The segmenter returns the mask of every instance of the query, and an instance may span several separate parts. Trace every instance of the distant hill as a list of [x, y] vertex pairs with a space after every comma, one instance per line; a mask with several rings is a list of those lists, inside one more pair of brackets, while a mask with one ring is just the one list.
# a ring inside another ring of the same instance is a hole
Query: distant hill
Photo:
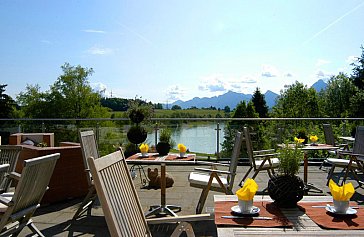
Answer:
[[[228, 106], [232, 109], [234, 109], [240, 101], [245, 101], [247, 102], [251, 100], [253, 94], [236, 93], [238, 92], [229, 91], [223, 95], [211, 97], [210, 98], [206, 97], [201, 98], [197, 97], [187, 101], [183, 101], [179, 100], [169, 105], [170, 109], [173, 105], [179, 105], [183, 109], [191, 108], [192, 107], [203, 108], [214, 107], [218, 108], [223, 109]], [[279, 95], [271, 91], [266, 91], [265, 98], [268, 106], [271, 107], [275, 104], [275, 99]]]
[[311, 86], [313, 88], [318, 92], [322, 91], [320, 90], [325, 90], [327, 86], [327, 83], [325, 82], [321, 79], [320, 79]]

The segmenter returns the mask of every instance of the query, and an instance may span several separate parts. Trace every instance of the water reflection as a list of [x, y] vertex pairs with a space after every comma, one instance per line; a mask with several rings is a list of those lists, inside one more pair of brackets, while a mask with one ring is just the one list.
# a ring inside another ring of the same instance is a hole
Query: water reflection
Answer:
[[[192, 152], [199, 152], [213, 154], [217, 151], [217, 132], [216, 130], [217, 126], [214, 122], [214, 124], [207, 124], [196, 126], [191, 127], [186, 125], [175, 127], [171, 127], [172, 134], [172, 138], [175, 142], [177, 146], [178, 143], [182, 143]], [[219, 149], [221, 152], [221, 144], [224, 139], [224, 130], [225, 124], [220, 124], [219, 126], [221, 130], [219, 132]], [[155, 144], [155, 135], [156, 134], [152, 133], [148, 135], [146, 142], [150, 144]], [[159, 133], [157, 138], [159, 140]]]

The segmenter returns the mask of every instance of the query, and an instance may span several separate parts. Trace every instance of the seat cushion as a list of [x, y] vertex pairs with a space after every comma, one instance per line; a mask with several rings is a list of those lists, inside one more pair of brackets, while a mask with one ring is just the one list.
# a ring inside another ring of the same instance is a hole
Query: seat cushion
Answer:
[[[336, 166], [343, 167], [347, 166], [348, 165], [350, 160], [339, 158], [327, 158], [326, 161], [331, 164]], [[352, 167], [356, 168], [359, 166], [357, 166], [356, 162], [352, 162]]]
[[[279, 165], [279, 159], [277, 158], [271, 158], [272, 168], [277, 168]], [[259, 168], [263, 161], [264, 160], [257, 160], [255, 161], [256, 167], [257, 168]], [[266, 161], [263, 166], [262, 169], [266, 169], [270, 167], [270, 165], [268, 161]]]
[[[4, 193], [0, 195], [1, 197], [6, 199], [10, 201], [12, 198], [14, 194], [13, 192], [8, 192], [10, 193]], [[0, 203], [0, 213], [4, 213], [7, 209], [9, 207], [5, 205], [6, 204]]]
[[[206, 186], [209, 180], [210, 176], [209, 174], [196, 172], [191, 172], [189, 175], [188, 179], [191, 185], [200, 186]], [[211, 186], [214, 187], [219, 188], [220, 186], [216, 178], [214, 178]], [[223, 184], [227, 187], [228, 185], [227, 179], [224, 177], [219, 176]]]

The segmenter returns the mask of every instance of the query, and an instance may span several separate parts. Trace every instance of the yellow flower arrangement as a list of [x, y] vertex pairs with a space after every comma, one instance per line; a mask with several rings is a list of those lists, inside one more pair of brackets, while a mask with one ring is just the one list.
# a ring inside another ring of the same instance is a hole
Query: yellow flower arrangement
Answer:
[[310, 141], [313, 143], [317, 142], [318, 138], [316, 135], [311, 135], [310, 137]]
[[187, 149], [186, 146], [180, 143], [180, 144], [177, 145], [179, 151], [183, 153], [186, 152]]
[[148, 144], [142, 143], [139, 147], [139, 148], [142, 154], [143, 153], [144, 154], [148, 152], [149, 148]]
[[295, 143], [302, 144], [305, 140], [306, 139], [294, 137], [294, 139]]

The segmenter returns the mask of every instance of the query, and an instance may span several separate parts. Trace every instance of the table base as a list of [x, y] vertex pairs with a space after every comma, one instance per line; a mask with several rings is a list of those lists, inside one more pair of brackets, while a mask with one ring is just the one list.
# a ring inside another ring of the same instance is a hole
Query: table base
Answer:
[[174, 212], [178, 212], [181, 211], [181, 207], [176, 205], [152, 205], [147, 213], [145, 213], [145, 217], [147, 217], [153, 215], [164, 215], [179, 216]]
[[310, 183], [306, 183], [304, 188], [305, 190], [306, 195], [308, 192], [319, 193], [323, 193], [323, 190], [320, 189], [316, 187], [312, 184]]

